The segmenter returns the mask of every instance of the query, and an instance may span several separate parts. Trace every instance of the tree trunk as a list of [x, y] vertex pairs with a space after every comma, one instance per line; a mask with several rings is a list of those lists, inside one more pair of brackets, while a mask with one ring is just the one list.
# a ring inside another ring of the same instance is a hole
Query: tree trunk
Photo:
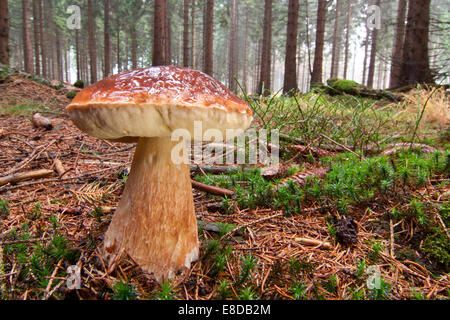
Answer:
[[272, 0], [265, 0], [264, 13], [263, 43], [262, 44], [261, 65], [260, 78], [258, 86], [258, 94], [263, 94], [266, 96], [270, 94], [271, 82], [271, 58], [272, 26]]
[[399, 0], [397, 14], [396, 28], [395, 32], [393, 49], [392, 56], [391, 66], [390, 83], [390, 88], [398, 87], [400, 79], [401, 73], [401, 68], [403, 56], [403, 49], [405, 33], [405, 23], [407, 4], [407, 0]]
[[297, 70], [296, 65], [297, 40], [298, 32], [298, 20], [299, 4], [299, 0], [289, 0], [288, 7], [287, 37], [286, 42], [285, 70], [284, 75], [284, 82], [283, 91], [285, 94], [290, 93], [292, 94], [298, 91], [298, 87], [296, 71]]
[[340, 25], [339, 21], [339, 17], [341, 13], [342, 4], [342, 0], [337, 0], [336, 7], [335, 22], [334, 26], [333, 39], [332, 48], [331, 67], [331, 71], [330, 78], [333, 79], [338, 77], [339, 69], [339, 64], [341, 49], [340, 51], [341, 42]]
[[30, 13], [29, 0], [22, 0], [22, 15], [23, 33], [24, 55], [24, 62], [25, 72], [29, 73], [33, 73], [33, 54], [32, 50], [31, 27], [31, 20]]
[[364, 46], [364, 51], [363, 70], [363, 75], [362, 84], [366, 85], [367, 81], [367, 68], [368, 54], [370, 35], [370, 30], [367, 25], [366, 28], [366, 38]]
[[33, 20], [34, 42], [35, 64], [35, 73], [39, 75], [40, 73], [41, 75], [40, 62], [40, 46], [39, 41], [40, 43], [39, 34], [39, 5], [38, 0], [33, 0]]
[[213, 49], [214, 17], [214, 0], [207, 0], [206, 3], [205, 17], [204, 36], [204, 72], [212, 76], [213, 74]]
[[80, 42], [79, 31], [77, 28], [75, 31], [75, 43], [76, 49], [75, 47], [76, 52], [76, 56], [77, 74], [77, 79], [75, 80], [81, 80], [82, 78], [81, 72], [80, 49]]
[[88, 0], [88, 11], [89, 39], [89, 43], [90, 65], [90, 69], [91, 83], [93, 83], [97, 82], [97, 72], [96, 51], [96, 46], [94, 34], [94, 20], [92, 4], [92, 0]]
[[9, 14], [8, 9], [8, 0], [0, 0], [0, 63], [7, 65], [9, 65], [9, 27], [8, 18]]
[[249, 6], [247, 3], [246, 8], [246, 18], [245, 23], [244, 44], [244, 53], [243, 74], [243, 86], [245, 91], [247, 92], [248, 84], [248, 43], [249, 23]]
[[131, 27], [130, 33], [131, 39], [131, 53], [132, 69], [137, 69], [137, 33], [136, 28], [133, 24]]
[[165, 25], [165, 37], [166, 41], [165, 48], [165, 60], [166, 60], [165, 64], [170, 65], [171, 63], [171, 21], [169, 17], [169, 13], [170, 11], [167, 6], [171, 3], [166, 2], [166, 6], [165, 10], [166, 14]]
[[322, 83], [323, 58], [324, 40], [325, 27], [326, 17], [326, 12], [327, 0], [319, 0], [318, 3], [317, 26], [316, 31], [316, 43], [314, 59], [312, 75], [311, 80], [311, 86], [318, 85]]
[[344, 70], [344, 74], [342, 78], [347, 79], [348, 64], [349, 58], [349, 50], [350, 42], [349, 44], [350, 36], [351, 14], [351, 0], [347, 0], [347, 8], [346, 35], [345, 47]]
[[184, 19], [183, 40], [183, 66], [185, 67], [189, 67], [190, 63], [189, 64], [190, 59], [189, 54], [189, 6], [190, 0], [184, 0]]
[[409, 0], [408, 7], [408, 14], [403, 54], [403, 58], [400, 83], [399, 86], [403, 86], [421, 83], [433, 83], [433, 78], [429, 64], [428, 44], [429, 40], [430, 8], [430, 4], [431, 0]]
[[[370, 88], [374, 87], [373, 86], [375, 70], [375, 63], [377, 51], [378, 34], [379, 30], [375, 27], [373, 28], [371, 39], [372, 40], [371, 47], [371, 53], [370, 57], [367, 85]], [[375, 3], [376, 6], [380, 7], [381, 3], [381, 0], [376, 0]]]
[[63, 70], [62, 51], [62, 44], [59, 26], [56, 25], [56, 63], [57, 67], [56, 70], [57, 72], [56, 79], [60, 81], [63, 81]]
[[196, 40], [195, 33], [195, 0], [192, 0], [191, 5], [191, 51], [190, 55], [191, 61], [191, 67], [195, 69], [196, 65], [196, 58], [195, 53], [196, 55], [195, 44], [195, 38]]
[[166, 51], [166, 34], [165, 30], [166, 18], [166, 0], [155, 0], [154, 5], [155, 6], [154, 13], [154, 18], [153, 51], [153, 66], [165, 65], [167, 64], [165, 55]]
[[110, 51], [111, 51], [110, 45], [111, 47], [110, 36], [110, 0], [104, 0], [104, 55], [105, 65], [104, 72], [104, 76], [107, 77], [110, 75], [111, 71], [111, 64], [110, 59], [111, 55]]
[[237, 24], [237, 13], [238, 9], [237, 0], [231, 0], [231, 12], [230, 31], [229, 35], [230, 39], [229, 44], [230, 44], [229, 49], [229, 57], [230, 57], [228, 78], [229, 88], [235, 93], [237, 89], [237, 84], [235, 78], [238, 72], [238, 50], [237, 45], [238, 47]]
[[46, 45], [46, 39], [44, 29], [44, 0], [38, 0], [39, 2], [39, 14], [40, 26], [39, 30], [41, 43], [40, 42], [41, 47], [42, 65], [42, 75], [47, 78], [48, 74], [47, 54]]

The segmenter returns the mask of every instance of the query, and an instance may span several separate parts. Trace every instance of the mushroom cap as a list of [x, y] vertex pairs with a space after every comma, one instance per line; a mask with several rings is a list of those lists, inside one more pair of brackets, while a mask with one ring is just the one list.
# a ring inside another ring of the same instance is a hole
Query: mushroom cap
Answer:
[[183, 129], [188, 130], [192, 138], [199, 131], [194, 131], [194, 121], [201, 121], [201, 134], [210, 129], [218, 129], [224, 137], [229, 138], [227, 129], [246, 130], [250, 125], [253, 118], [252, 112], [247, 103], [238, 98], [226, 87], [211, 77], [199, 71], [173, 66], [157, 66], [130, 71], [115, 75], [100, 81], [82, 90], [66, 109], [76, 126], [81, 130], [92, 136], [99, 138], [124, 142], [135, 142], [137, 137], [170, 137], [175, 129]]

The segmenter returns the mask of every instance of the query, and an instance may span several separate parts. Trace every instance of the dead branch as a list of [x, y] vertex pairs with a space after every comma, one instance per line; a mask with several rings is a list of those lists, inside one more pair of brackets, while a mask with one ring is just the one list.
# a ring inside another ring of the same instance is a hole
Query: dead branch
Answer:
[[300, 238], [295, 238], [295, 241], [301, 244], [303, 244], [309, 246], [313, 246], [327, 250], [331, 250], [332, 248], [332, 247], [331, 243], [313, 239], [306, 238], [302, 238], [298, 237]]
[[226, 196], [230, 197], [234, 195], [234, 192], [230, 190], [220, 188], [208, 185], [192, 180], [191, 179], [192, 185], [192, 187], [201, 191], [202, 191], [213, 194], [222, 196]]
[[22, 181], [26, 180], [43, 178], [49, 176], [55, 172], [53, 170], [45, 169], [39, 169], [41, 170], [36, 170], [22, 173], [14, 174], [3, 177], [0, 178], [0, 186], [2, 186], [9, 183], [13, 184]]

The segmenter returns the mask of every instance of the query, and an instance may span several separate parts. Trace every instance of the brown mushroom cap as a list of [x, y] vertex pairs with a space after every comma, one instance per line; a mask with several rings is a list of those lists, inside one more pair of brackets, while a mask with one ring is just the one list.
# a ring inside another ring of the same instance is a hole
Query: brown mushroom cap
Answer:
[[237, 97], [226, 87], [211, 77], [199, 71], [173, 66], [159, 66], [130, 71], [107, 78], [81, 91], [67, 108], [74, 123], [83, 131], [98, 138], [115, 140], [139, 137], [169, 137], [175, 129], [187, 129], [193, 137], [194, 129], [194, 121], [202, 121], [202, 130], [217, 129], [223, 132], [225, 138], [226, 129], [247, 129], [252, 121], [252, 112], [246, 103]]

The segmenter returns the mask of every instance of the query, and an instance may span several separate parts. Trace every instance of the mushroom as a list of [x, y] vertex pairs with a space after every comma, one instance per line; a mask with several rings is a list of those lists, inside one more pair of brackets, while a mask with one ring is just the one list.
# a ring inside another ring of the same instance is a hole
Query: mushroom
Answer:
[[103, 250], [105, 257], [109, 262], [109, 267], [113, 268], [124, 251], [146, 272], [153, 273], [158, 280], [169, 279], [179, 272], [190, 268], [192, 262], [198, 260], [199, 248], [197, 226], [191, 185], [189, 159], [184, 151], [185, 160], [181, 163], [172, 161], [172, 151], [178, 142], [171, 140], [172, 133], [178, 129], [185, 129], [194, 137], [194, 121], [201, 121], [202, 133], [209, 129], [217, 129], [224, 134], [229, 129], [244, 130], [248, 128], [252, 120], [252, 113], [247, 104], [233, 94], [228, 88], [202, 72], [174, 66], [159, 66], [130, 71], [107, 78], [81, 91], [67, 108], [68, 113], [76, 126], [81, 130], [92, 136], [102, 139], [131, 143], [137, 143], [130, 174], [120, 201], [105, 236]]

